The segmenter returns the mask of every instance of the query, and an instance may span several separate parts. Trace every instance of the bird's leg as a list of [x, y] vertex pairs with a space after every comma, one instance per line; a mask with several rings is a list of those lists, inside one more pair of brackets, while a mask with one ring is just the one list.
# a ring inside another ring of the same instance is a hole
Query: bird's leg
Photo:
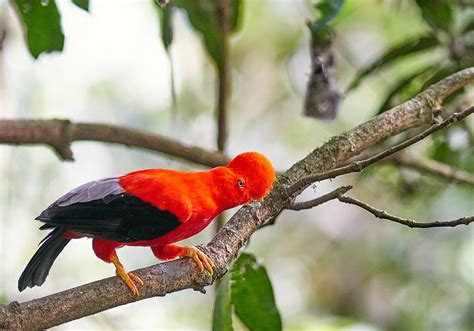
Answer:
[[213, 268], [214, 264], [212, 260], [205, 254], [200, 250], [193, 246], [180, 246], [173, 244], [169, 244], [167, 245], [163, 245], [151, 247], [154, 254], [158, 259], [163, 260], [169, 260], [173, 259], [177, 257], [190, 257], [194, 260], [198, 267], [201, 272], [205, 271], [204, 270], [204, 266], [212, 276], [214, 272]]
[[94, 238], [92, 242], [93, 249], [97, 257], [104, 261], [108, 263], [113, 263], [116, 269], [116, 273], [123, 281], [129, 288], [134, 295], [138, 298], [140, 295], [135, 283], [142, 285], [144, 284], [142, 280], [131, 272], [127, 272], [123, 266], [120, 262], [118, 258], [115, 250], [123, 245], [117, 242], [105, 240]]
[[143, 281], [137, 276], [135, 275], [131, 272], [127, 272], [119, 260], [116, 254], [115, 254], [111, 257], [111, 261], [114, 265], [116, 269], [116, 273], [118, 277], [120, 277], [123, 281], [129, 288], [134, 295], [138, 298], [140, 297], [140, 294], [137, 288], [135, 283], [137, 283], [141, 285], [144, 285]]

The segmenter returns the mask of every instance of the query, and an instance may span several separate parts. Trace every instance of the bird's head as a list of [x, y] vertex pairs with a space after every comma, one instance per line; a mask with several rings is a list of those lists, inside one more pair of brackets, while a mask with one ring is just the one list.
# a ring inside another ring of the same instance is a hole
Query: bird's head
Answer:
[[228, 165], [227, 168], [231, 169], [236, 176], [235, 184], [246, 198], [249, 201], [254, 199], [261, 200], [269, 193], [275, 180], [275, 171], [270, 161], [262, 154], [255, 152], [248, 152], [237, 155]]

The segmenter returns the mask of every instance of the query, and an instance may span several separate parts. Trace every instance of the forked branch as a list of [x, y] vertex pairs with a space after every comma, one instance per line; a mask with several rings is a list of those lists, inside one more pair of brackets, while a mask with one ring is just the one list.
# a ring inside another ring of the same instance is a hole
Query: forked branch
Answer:
[[345, 166], [333, 169], [329, 171], [310, 175], [302, 178], [294, 184], [288, 190], [288, 194], [295, 194], [301, 192], [301, 189], [315, 182], [333, 178], [346, 174], [354, 172], [359, 172], [365, 168], [385, 158], [390, 156], [423, 139], [435, 132], [463, 119], [470, 115], [474, 112], [474, 107], [472, 107], [463, 111], [453, 114], [445, 120], [432, 126], [428, 129], [419, 134], [408, 139], [403, 142], [373, 156], [363, 160], [353, 162]]

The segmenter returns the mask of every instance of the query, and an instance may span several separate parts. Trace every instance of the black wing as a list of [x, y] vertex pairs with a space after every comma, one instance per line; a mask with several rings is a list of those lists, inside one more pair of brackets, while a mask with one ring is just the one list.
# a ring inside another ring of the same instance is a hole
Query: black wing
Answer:
[[126, 194], [115, 177], [102, 180], [85, 184], [73, 190], [56, 201], [36, 218], [45, 223], [40, 229], [60, 228], [77, 233], [108, 240], [126, 242], [155, 239], [168, 233], [177, 228], [181, 223], [175, 214], [162, 210], [132, 195]]

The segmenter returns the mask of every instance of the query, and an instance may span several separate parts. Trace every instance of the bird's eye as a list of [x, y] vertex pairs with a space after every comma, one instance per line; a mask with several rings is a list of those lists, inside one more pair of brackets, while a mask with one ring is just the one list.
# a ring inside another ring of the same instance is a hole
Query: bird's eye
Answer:
[[243, 188], [245, 183], [243, 179], [238, 179], [237, 182], [237, 186], [238, 184], [239, 188]]

